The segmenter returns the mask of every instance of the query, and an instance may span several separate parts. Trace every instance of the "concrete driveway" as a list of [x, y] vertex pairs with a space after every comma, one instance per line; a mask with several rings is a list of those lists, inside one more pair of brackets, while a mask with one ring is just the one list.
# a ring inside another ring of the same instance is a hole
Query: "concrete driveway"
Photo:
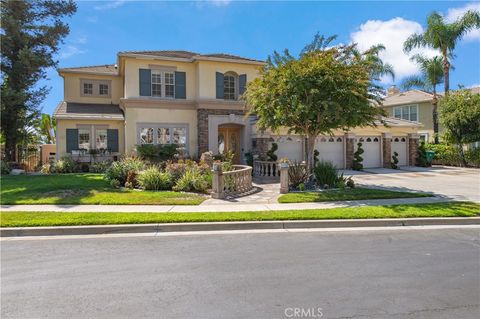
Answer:
[[464, 200], [480, 202], [480, 169], [438, 166], [437, 166], [429, 168], [413, 167], [403, 167], [397, 170], [380, 168], [376, 169], [366, 169], [362, 172], [357, 172], [348, 170], [344, 171], [345, 176], [353, 175], [353, 178], [358, 185], [394, 190], [405, 191], [414, 191], [431, 193], [439, 196], [456, 200]]

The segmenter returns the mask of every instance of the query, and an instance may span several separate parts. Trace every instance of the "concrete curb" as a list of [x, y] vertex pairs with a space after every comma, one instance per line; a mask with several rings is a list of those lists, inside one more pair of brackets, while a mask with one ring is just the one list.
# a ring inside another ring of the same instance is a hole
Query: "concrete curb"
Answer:
[[134, 233], [151, 233], [174, 232], [199, 231], [215, 231], [248, 230], [286, 229], [331, 228], [360, 227], [387, 227], [410, 226], [453, 225], [480, 225], [480, 217], [449, 217], [445, 218], [406, 218], [372, 219], [318, 220], [253, 221], [227, 222], [173, 223], [149, 224], [105, 225], [79, 226], [41, 227], [22, 227], [0, 228], [0, 237], [44, 236], [71, 235], [88, 235], [111, 234]]

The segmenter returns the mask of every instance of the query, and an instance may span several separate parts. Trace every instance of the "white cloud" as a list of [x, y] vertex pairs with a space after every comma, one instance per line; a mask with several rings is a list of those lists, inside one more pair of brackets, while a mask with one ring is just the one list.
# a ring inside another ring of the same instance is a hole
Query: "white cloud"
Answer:
[[87, 37], [84, 35], [80, 35], [73, 40], [70, 42], [77, 44], [86, 44], [88, 41]]
[[[445, 17], [446, 21], [450, 23], [455, 21], [469, 10], [476, 11], [480, 12], [480, 2], [476, 3], [470, 3], [462, 7], [448, 9], [447, 13]], [[478, 29], [474, 29], [466, 34], [464, 38], [464, 39], [469, 40], [473, 40], [480, 39], [480, 30]]]
[[71, 57], [76, 55], [85, 53], [86, 51], [83, 50], [74, 45], [66, 45], [64, 49], [60, 51], [59, 58], [62, 59], [67, 59]]
[[[440, 54], [431, 49], [414, 49], [409, 56], [403, 52], [403, 44], [410, 35], [423, 32], [423, 27], [417, 22], [408, 20], [398, 17], [387, 21], [375, 20], [370, 20], [360, 25], [357, 31], [351, 33], [350, 37], [353, 42], [358, 43], [359, 50], [365, 50], [371, 47], [372, 45], [383, 44], [386, 48], [380, 55], [383, 61], [392, 65], [396, 76], [395, 81], [418, 72], [418, 67], [409, 59], [410, 55], [418, 53], [431, 57]], [[386, 77], [382, 79], [383, 83], [388, 84], [392, 81], [390, 77]]]
[[117, 0], [113, 1], [104, 1], [104, 4], [98, 5], [93, 8], [96, 10], [103, 10], [114, 9], [119, 7], [125, 4], [126, 1], [124, 0]]

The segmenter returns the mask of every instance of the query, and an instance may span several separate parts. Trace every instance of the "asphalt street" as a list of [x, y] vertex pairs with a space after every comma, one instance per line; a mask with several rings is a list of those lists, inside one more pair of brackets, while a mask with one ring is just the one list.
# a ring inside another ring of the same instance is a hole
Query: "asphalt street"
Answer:
[[426, 229], [327, 231], [218, 234], [191, 234], [160, 236], [139, 236], [18, 240], [1, 240], [1, 318], [8, 318], [294, 318], [480, 318], [480, 228], [458, 228], [449, 229]]

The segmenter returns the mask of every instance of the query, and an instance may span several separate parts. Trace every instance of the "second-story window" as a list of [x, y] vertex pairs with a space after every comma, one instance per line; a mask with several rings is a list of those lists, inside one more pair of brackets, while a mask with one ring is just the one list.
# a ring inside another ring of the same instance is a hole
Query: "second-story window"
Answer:
[[236, 78], [234, 75], [230, 74], [225, 74], [224, 77], [224, 99], [227, 100], [235, 100], [236, 98]]
[[170, 98], [174, 98], [174, 73], [170, 72], [166, 72], [164, 73], [165, 79], [165, 97]]
[[109, 89], [108, 84], [99, 84], [99, 94], [102, 95], [108, 95], [109, 93]]
[[152, 96], [157, 97], [161, 97], [162, 95], [162, 72], [158, 71], [152, 71], [151, 76], [151, 84], [152, 88], [151, 92]]
[[175, 96], [175, 87], [174, 72], [161, 71], [157, 70], [152, 70], [151, 77], [151, 97], [174, 98]]
[[83, 86], [83, 94], [88, 95], [93, 95], [93, 83], [84, 83]]

